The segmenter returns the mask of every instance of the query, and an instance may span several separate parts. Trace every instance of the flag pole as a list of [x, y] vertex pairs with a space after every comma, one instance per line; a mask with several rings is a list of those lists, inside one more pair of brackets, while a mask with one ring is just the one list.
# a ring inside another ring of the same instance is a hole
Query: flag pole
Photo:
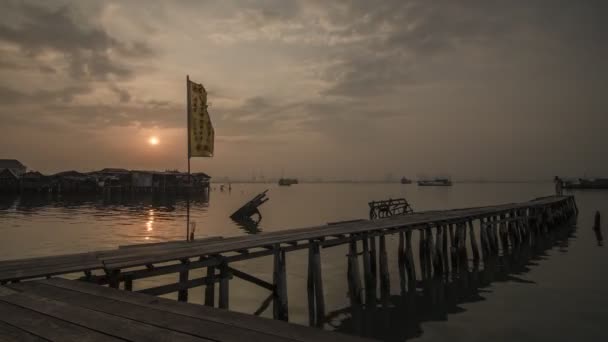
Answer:
[[190, 161], [191, 141], [190, 137], [191, 127], [191, 117], [190, 119], [191, 101], [190, 86], [189, 75], [187, 75], [186, 81], [187, 103], [187, 110], [186, 108], [187, 116], [187, 156], [188, 178], [188, 185], [186, 188], [186, 199], [187, 219], [186, 226], [187, 224], [186, 241], [190, 240], [189, 239], [190, 231], [190, 198], [191, 174]]

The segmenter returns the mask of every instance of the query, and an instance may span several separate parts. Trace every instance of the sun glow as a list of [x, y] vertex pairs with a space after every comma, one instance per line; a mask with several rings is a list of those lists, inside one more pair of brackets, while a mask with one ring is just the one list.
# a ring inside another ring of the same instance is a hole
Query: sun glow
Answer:
[[159, 143], [159, 139], [155, 136], [153, 136], [149, 138], [148, 141], [150, 145], [158, 145]]

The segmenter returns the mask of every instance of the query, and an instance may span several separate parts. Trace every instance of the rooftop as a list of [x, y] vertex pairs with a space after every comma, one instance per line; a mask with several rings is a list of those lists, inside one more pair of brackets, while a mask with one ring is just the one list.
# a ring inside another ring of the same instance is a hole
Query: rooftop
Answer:
[[25, 168], [25, 165], [24, 165], [19, 161], [15, 159], [0, 159], [0, 169], [9, 168]]

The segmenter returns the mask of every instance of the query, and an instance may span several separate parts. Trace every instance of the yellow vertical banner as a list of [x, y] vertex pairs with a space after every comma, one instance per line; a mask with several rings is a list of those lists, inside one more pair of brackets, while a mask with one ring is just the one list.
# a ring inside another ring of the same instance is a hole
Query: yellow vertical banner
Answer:
[[207, 108], [207, 93], [203, 85], [193, 82], [188, 79], [188, 118], [189, 142], [188, 146], [189, 150], [188, 157], [212, 157], [214, 149], [214, 131]]

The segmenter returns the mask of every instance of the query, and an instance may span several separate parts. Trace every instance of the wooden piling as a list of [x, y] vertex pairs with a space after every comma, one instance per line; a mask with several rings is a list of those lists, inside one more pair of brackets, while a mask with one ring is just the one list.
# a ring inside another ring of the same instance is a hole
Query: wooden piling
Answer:
[[386, 248], [386, 239], [385, 235], [380, 235], [379, 240], [379, 247], [380, 253], [379, 257], [380, 267], [380, 284], [382, 300], [383, 303], [387, 303], [390, 296], [390, 276], [388, 266], [388, 260]]
[[125, 277], [124, 285], [124, 289], [127, 291], [132, 291], [133, 289], [133, 281], [131, 277], [127, 276], [128, 277]]
[[406, 294], [406, 277], [405, 258], [406, 260], [405, 253], [405, 233], [401, 231], [398, 234], [398, 266], [400, 282], [400, 293], [402, 296]]
[[[220, 273], [219, 296], [219, 308], [224, 309], [229, 309], [229, 281], [231, 276], [230, 271], [227, 264], [225, 262], [220, 265]], [[285, 306], [287, 306], [287, 302], [285, 300]]]
[[377, 250], [376, 239], [374, 235], [370, 235], [369, 237], [370, 251], [370, 266], [372, 278], [372, 284], [374, 291], [374, 293], [377, 287], [378, 281], [377, 254]]
[[423, 280], [427, 278], [428, 277], [427, 268], [427, 261], [428, 263], [426, 252], [427, 254], [426, 241], [426, 233], [425, 229], [420, 229], [418, 230], [419, 234], [419, 246], [418, 244], [419, 258], [420, 268], [421, 272], [421, 276]]
[[405, 234], [406, 240], [405, 257], [405, 261], [406, 267], [408, 274], [408, 287], [410, 291], [415, 291], [416, 287], [416, 273], [413, 254], [412, 243], [412, 231], [408, 230]]
[[372, 274], [371, 257], [371, 253], [369, 247], [369, 237], [365, 234], [362, 240], [362, 250], [364, 279], [365, 291], [365, 301], [366, 305], [374, 305], [376, 298], [376, 283], [374, 279], [374, 275]]
[[309, 317], [311, 312], [313, 313], [313, 321], [311, 325], [319, 327], [323, 326], [325, 314], [325, 308], [323, 287], [321, 263], [320, 256], [320, 248], [319, 243], [311, 240], [309, 248], [309, 278], [308, 282], [309, 286]]
[[441, 245], [443, 270], [441, 270], [445, 273], [448, 273], [450, 268], [449, 263], [448, 239], [448, 233], [447, 229], [448, 229], [446, 225], [442, 225], [441, 228], [441, 239], [442, 237]]
[[273, 292], [274, 296], [273, 305], [273, 316], [275, 319], [288, 321], [288, 303], [287, 290], [286, 267], [285, 252], [278, 244], [274, 246], [274, 260], [273, 283], [274, 290]]
[[[179, 279], [180, 287], [183, 286], [185, 287], [189, 279], [189, 270], [188, 268], [184, 268], [183, 270], [179, 272]], [[188, 289], [186, 288], [181, 288], [178, 292], [178, 301], [188, 302]], [[190, 259], [182, 259], [180, 261], [182, 265], [186, 265], [186, 266], [190, 263]]]
[[442, 240], [443, 231], [441, 225], [436, 226], [435, 245], [435, 251], [434, 262], [435, 260], [434, 266], [435, 274], [442, 274], [444, 271], [443, 263]]
[[477, 246], [476, 235], [474, 230], [473, 221], [469, 219], [468, 223], [471, 246], [474, 261], [478, 261], [480, 259], [478, 245]]
[[432, 228], [429, 225], [426, 229], [426, 246], [427, 250], [426, 254], [428, 255], [428, 262], [427, 266], [428, 268], [427, 272], [430, 278], [432, 275], [436, 260], [435, 250], [435, 246], [433, 232]]
[[215, 303], [215, 266], [207, 266], [207, 271], [206, 284], [204, 294], [204, 305], [207, 306], [214, 307]]
[[347, 277], [348, 277], [349, 293], [350, 300], [353, 307], [358, 307], [362, 304], [361, 295], [361, 284], [358, 261], [357, 258], [357, 245], [356, 240], [351, 240], [349, 243], [348, 266]]

